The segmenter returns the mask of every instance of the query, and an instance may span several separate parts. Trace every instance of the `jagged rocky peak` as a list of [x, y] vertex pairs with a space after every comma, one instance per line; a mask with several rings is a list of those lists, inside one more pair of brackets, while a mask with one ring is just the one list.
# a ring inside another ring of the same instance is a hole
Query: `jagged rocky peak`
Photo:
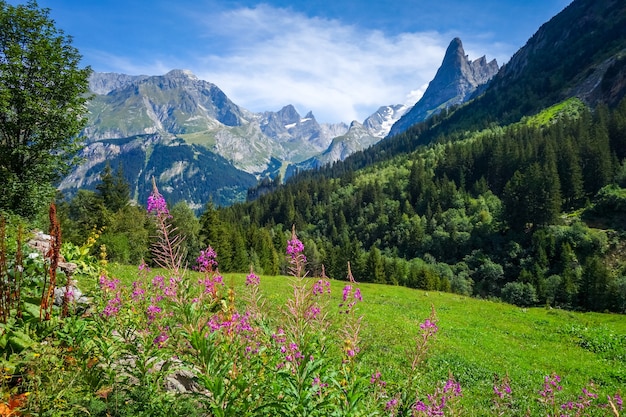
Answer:
[[411, 126], [422, 121], [448, 107], [462, 103], [470, 99], [477, 90], [488, 83], [500, 69], [495, 59], [488, 62], [485, 55], [471, 62], [464, 50], [460, 38], [454, 38], [449, 44], [440, 67], [420, 100], [401, 118], [391, 128], [389, 135], [394, 135], [404, 132]]
[[172, 78], [183, 78], [193, 80], [198, 80], [198, 77], [192, 73], [192, 71], [185, 69], [174, 69], [165, 74], [165, 77]]
[[442, 63], [435, 77], [431, 82], [428, 89], [435, 90], [441, 95], [441, 89], [454, 89], [448, 92], [451, 93], [455, 92], [464, 100], [468, 94], [471, 94], [476, 87], [485, 83], [495, 75], [499, 68], [495, 59], [487, 63], [485, 55], [473, 61], [470, 61], [463, 48], [462, 41], [458, 38], [454, 38], [449, 45], [447, 49]]
[[116, 73], [105, 73], [93, 72], [89, 78], [89, 87], [92, 92], [96, 94], [105, 95], [114, 90], [122, 88], [134, 83], [150, 77], [146, 75], [140, 75], [136, 76]]
[[299, 123], [301, 117], [293, 105], [290, 104], [285, 106], [280, 110], [275, 115], [285, 124]]

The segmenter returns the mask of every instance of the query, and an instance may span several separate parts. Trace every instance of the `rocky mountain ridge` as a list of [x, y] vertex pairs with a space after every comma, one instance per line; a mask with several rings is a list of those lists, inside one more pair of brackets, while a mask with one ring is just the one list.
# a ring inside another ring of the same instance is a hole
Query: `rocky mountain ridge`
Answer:
[[485, 55], [472, 61], [466, 55], [460, 38], [453, 38], [447, 49], [442, 64], [420, 100], [394, 124], [389, 133], [392, 136], [403, 132], [413, 125], [426, 119], [430, 116], [452, 106], [466, 102], [481, 86], [485, 86], [499, 71], [499, 67], [495, 59], [487, 62]]
[[[252, 112], [233, 103], [217, 85], [200, 79], [189, 71], [177, 69], [158, 76], [94, 73], [90, 79], [90, 87], [95, 96], [88, 102], [88, 124], [82, 133], [88, 140], [81, 154], [84, 162], [60, 183], [59, 188], [70, 198], [80, 188], [93, 189], [106, 162], [122, 165], [137, 200], [142, 201], [150, 190], [151, 177], [155, 177], [165, 195], [173, 202], [183, 199], [197, 209], [210, 199], [219, 204], [228, 204], [245, 199], [245, 191], [259, 179], [284, 174], [283, 179], [298, 170], [314, 168], [343, 159], [382, 140], [409, 109], [403, 105], [384, 105], [362, 122], [328, 124], [318, 123], [311, 111], [302, 117], [292, 104], [277, 111]], [[455, 85], [455, 77], [449, 77], [448, 90], [464, 92], [460, 100], [466, 99], [479, 80], [490, 74], [483, 59], [467, 63], [468, 69], [474, 75], [467, 85]], [[445, 59], [439, 72], [454, 73], [465, 61], [458, 59]], [[234, 182], [226, 178], [207, 184], [201, 183], [216, 176], [234, 176], [239, 179]], [[209, 156], [215, 163], [206, 165], [200, 156]], [[432, 98], [429, 103], [434, 106], [442, 105]]]

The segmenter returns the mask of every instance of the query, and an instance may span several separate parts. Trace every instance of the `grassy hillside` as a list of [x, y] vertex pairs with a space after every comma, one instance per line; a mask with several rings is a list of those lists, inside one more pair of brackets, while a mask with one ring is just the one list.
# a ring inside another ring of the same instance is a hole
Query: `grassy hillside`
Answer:
[[[602, 400], [623, 388], [626, 383], [626, 315], [566, 312], [562, 310], [539, 308], [523, 309], [507, 304], [437, 292], [428, 292], [396, 286], [359, 283], [364, 301], [359, 307], [358, 314], [363, 314], [362, 349], [362, 366], [382, 373], [383, 378], [392, 383], [402, 376], [404, 367], [410, 366], [406, 352], [410, 350], [419, 334], [419, 324], [435, 309], [440, 330], [433, 344], [420, 381], [423, 392], [429, 392], [437, 382], [446, 380], [450, 371], [462, 386], [463, 392], [462, 404], [467, 415], [488, 415], [492, 406], [494, 375], [509, 375], [514, 401], [514, 415], [523, 415], [526, 408], [535, 409], [545, 376], [555, 373], [562, 377], [563, 391], [556, 397], [563, 403], [580, 395], [581, 389], [593, 381]], [[292, 278], [283, 276], [261, 276], [261, 290], [270, 305], [269, 310], [276, 312], [292, 294]], [[136, 266], [110, 265], [111, 274], [129, 283], [136, 278]], [[336, 313], [345, 282], [331, 280], [332, 298], [330, 306]], [[224, 274], [224, 282], [234, 287], [238, 293], [242, 293], [246, 274]], [[195, 280], [201, 276], [191, 271], [186, 279]]]

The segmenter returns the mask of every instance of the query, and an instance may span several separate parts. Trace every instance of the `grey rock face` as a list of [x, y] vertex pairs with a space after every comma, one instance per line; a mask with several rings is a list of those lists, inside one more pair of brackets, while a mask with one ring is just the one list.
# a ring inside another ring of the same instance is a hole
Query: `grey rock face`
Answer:
[[122, 88], [135, 82], [136, 82], [149, 77], [145, 75], [134, 76], [116, 73], [101, 73], [93, 72], [89, 79], [89, 88], [94, 94], [105, 95], [114, 90]]
[[389, 134], [391, 136], [404, 132], [411, 126], [422, 121], [448, 107], [462, 103], [468, 100], [477, 89], [488, 82], [500, 70], [496, 60], [488, 62], [484, 56], [471, 62], [465, 53], [460, 39], [455, 37], [449, 45], [441, 65], [421, 99], [397, 122], [392, 127]]

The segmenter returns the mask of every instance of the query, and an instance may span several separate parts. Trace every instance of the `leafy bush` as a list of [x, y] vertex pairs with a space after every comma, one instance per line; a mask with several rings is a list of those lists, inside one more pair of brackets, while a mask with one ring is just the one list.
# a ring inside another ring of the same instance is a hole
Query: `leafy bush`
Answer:
[[626, 213], [626, 189], [614, 184], [610, 184], [602, 188], [597, 194], [594, 200], [594, 205], [593, 210], [596, 214], [611, 213]]
[[523, 307], [535, 306], [538, 300], [535, 288], [532, 284], [519, 282], [510, 282], [505, 284], [502, 290], [502, 299], [507, 302], [513, 304]]

